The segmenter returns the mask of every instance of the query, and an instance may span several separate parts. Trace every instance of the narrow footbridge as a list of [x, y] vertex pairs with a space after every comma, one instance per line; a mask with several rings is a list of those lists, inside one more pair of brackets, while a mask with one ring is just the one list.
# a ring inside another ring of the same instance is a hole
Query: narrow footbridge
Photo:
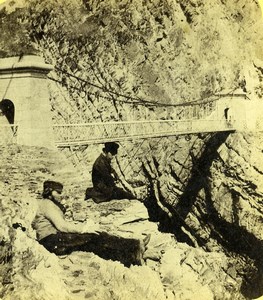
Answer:
[[[245, 116], [241, 116], [236, 107], [244, 111], [244, 107], [239, 103], [250, 102], [244, 97], [237, 96], [223, 97], [223, 101], [210, 101], [206, 103], [187, 104], [176, 108], [176, 112], [173, 114], [173, 118], [136, 120], [85, 123], [69, 124], [59, 124], [53, 125], [55, 140], [57, 147], [77, 146], [98, 143], [103, 143], [109, 141], [119, 141], [146, 138], [150, 138], [172, 136], [199, 133], [230, 131], [235, 131], [237, 126], [237, 118], [244, 128], [246, 127]], [[231, 105], [235, 102], [235, 107]], [[167, 115], [171, 114], [170, 110]]]
[[143, 138], [149, 138], [171, 136], [186, 134], [206, 132], [233, 131], [234, 129], [234, 124], [225, 120], [147, 120], [141, 121], [126, 121], [77, 124], [66, 124], [54, 125], [53, 127], [56, 139], [56, 143], [58, 147], [62, 147], [74, 145], [82, 145], [94, 143], [103, 143], [109, 141], [119, 141]]
[[[0, 104], [0, 144], [15, 143], [23, 145], [37, 146], [54, 148], [54, 144], [58, 147], [68, 147], [115, 141], [142, 139], [200, 133], [227, 131], [263, 131], [263, 103], [261, 99], [251, 100], [244, 94], [230, 93], [212, 96], [202, 100], [183, 103], [163, 103], [159, 101], [148, 101], [144, 99], [133, 98], [126, 95], [120, 94], [89, 82], [57, 68], [56, 72], [63, 73], [64, 78], [71, 77], [74, 84], [70, 88], [77, 89], [76, 95], [80, 96], [83, 106], [90, 100], [87, 94], [86, 85], [93, 86], [89, 91], [93, 98], [93, 106], [86, 105], [86, 110], [95, 108], [99, 120], [92, 118], [93, 112], [87, 112], [84, 118], [91, 118], [76, 124], [73, 118], [66, 123], [53, 124], [50, 106], [50, 91], [48, 91], [48, 79], [52, 79], [58, 86], [62, 87], [63, 82], [47, 76], [54, 67], [45, 63], [44, 58], [33, 55], [25, 55], [20, 57], [11, 57], [0, 59], [0, 93], [1, 97]], [[100, 105], [109, 110], [111, 120], [115, 117], [115, 121], [107, 121], [98, 114]], [[82, 83], [75, 87], [76, 82]], [[81, 114], [85, 114], [84, 110]]]
[[[256, 101], [248, 100], [245, 95], [233, 95], [219, 98], [215, 101], [211, 101], [181, 105], [175, 108], [174, 107], [167, 109], [166, 115], [159, 115], [155, 113], [152, 116], [138, 119], [134, 119], [131, 111], [131, 120], [121, 121], [96, 122], [61, 124], [52, 124], [49, 134], [53, 134], [56, 147], [72, 147], [100, 143], [104, 143], [108, 141], [120, 141], [174, 136], [200, 133], [242, 131], [263, 131], [263, 120], [262, 116], [263, 106], [263, 101]], [[4, 143], [19, 142], [17, 133], [21, 128], [20, 124], [7, 124], [2, 122], [0, 117], [1, 141]]]

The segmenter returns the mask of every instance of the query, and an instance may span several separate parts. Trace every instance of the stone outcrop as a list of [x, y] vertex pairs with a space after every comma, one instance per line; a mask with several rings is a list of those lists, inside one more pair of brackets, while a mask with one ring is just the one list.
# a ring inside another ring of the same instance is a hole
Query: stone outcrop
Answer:
[[[242, 279], [237, 274], [229, 276], [230, 268], [236, 261], [222, 253], [206, 252], [201, 249], [196, 249], [184, 243], [178, 243], [171, 233], [161, 233], [158, 229], [158, 223], [149, 221], [149, 215], [144, 204], [136, 200], [127, 200], [96, 204], [92, 200], [84, 201], [85, 181], [81, 173], [69, 163], [65, 159], [61, 154], [42, 148], [37, 148], [10, 146], [1, 150], [2, 164], [1, 181], [3, 185], [1, 189], [1, 212], [4, 217], [1, 228], [1, 243], [3, 251], [1, 253], [1, 298], [6, 299], [53, 299], [58, 296], [62, 299], [84, 298], [97, 299], [111, 299], [116, 296], [126, 300], [134, 297], [142, 299], [213, 299], [224, 293], [226, 299], [237, 297]], [[65, 189], [68, 195], [66, 203], [67, 207], [67, 218], [82, 222], [87, 219], [100, 223], [101, 230], [121, 236], [142, 239], [149, 233], [151, 238], [144, 255], [145, 265], [126, 268], [120, 262], [106, 261], [94, 254], [77, 252], [67, 256], [58, 257], [45, 250], [35, 239], [35, 233], [31, 227], [31, 223], [35, 212], [37, 199], [42, 188], [42, 182], [49, 178], [55, 178], [65, 183]], [[10, 159], [13, 163], [10, 168]]]
[[[262, 260], [260, 255], [262, 247], [262, 231], [260, 219], [262, 215], [261, 209], [262, 195], [262, 175], [261, 168], [262, 161], [261, 134], [232, 134], [220, 133], [213, 136], [209, 135], [202, 139], [192, 137], [192, 145], [197, 144], [202, 145], [197, 153], [187, 146], [183, 148], [184, 160], [180, 153], [180, 146], [176, 149], [176, 145], [165, 147], [160, 151], [161, 144], [152, 149], [152, 156], [150, 160], [154, 169], [155, 176], [146, 170], [146, 175], [151, 182], [152, 192], [148, 200], [150, 205], [155, 202], [159, 209], [152, 210], [152, 216], [163, 221], [160, 227], [174, 233], [178, 240], [186, 242], [191, 245], [212, 251], [228, 253], [238, 261], [231, 270], [235, 269], [235, 274], [244, 274], [241, 290], [248, 297], [256, 297], [262, 294]], [[168, 161], [166, 159], [170, 152], [174, 153], [173, 158]], [[160, 158], [161, 154], [165, 161]]]

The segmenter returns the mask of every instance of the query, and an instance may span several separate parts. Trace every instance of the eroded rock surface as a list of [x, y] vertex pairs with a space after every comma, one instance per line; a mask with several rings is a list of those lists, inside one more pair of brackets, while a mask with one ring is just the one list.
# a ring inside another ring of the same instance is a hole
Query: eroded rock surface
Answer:
[[[233, 295], [242, 299], [238, 292], [242, 280], [232, 267], [234, 274], [229, 274], [231, 266], [235, 266], [235, 260], [222, 253], [212, 252], [208, 253], [201, 249], [196, 249], [184, 243], [180, 243], [169, 233], [161, 233], [158, 229], [158, 224], [150, 221], [147, 210], [143, 203], [136, 200], [113, 201], [108, 203], [95, 204], [92, 200], [84, 201], [83, 198], [85, 182], [79, 172], [71, 165], [65, 162], [65, 158], [58, 153], [39, 148], [9, 146], [2, 150], [1, 154], [3, 165], [1, 176], [2, 187], [1, 212], [4, 217], [1, 228], [2, 236], [1, 243], [2, 247], [1, 256], [1, 296], [5, 299], [53, 299], [59, 295], [60, 299], [110, 299], [114, 298], [129, 299], [133, 297], [144, 299], [213, 299], [224, 294], [226, 299], [232, 299]], [[58, 178], [65, 183], [65, 188], [68, 193], [67, 206], [67, 217], [81, 222], [87, 218], [100, 223], [101, 229], [122, 236], [143, 239], [147, 233], [152, 235], [144, 256], [145, 265], [126, 268], [120, 262], [106, 261], [92, 253], [75, 252], [68, 256], [58, 257], [45, 250], [35, 239], [35, 233], [30, 226], [43, 181], [49, 178]], [[12, 226], [16, 223], [22, 224], [17, 229]], [[12, 157], [12, 169], [8, 164]]]

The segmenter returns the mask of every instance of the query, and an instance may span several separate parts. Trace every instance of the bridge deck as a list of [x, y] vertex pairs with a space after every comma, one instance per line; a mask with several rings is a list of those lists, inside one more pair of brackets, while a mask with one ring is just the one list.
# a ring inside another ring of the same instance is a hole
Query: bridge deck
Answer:
[[55, 140], [57, 147], [61, 147], [79, 145], [84, 145], [98, 143], [103, 143], [109, 141], [119, 141], [143, 138], [152, 138], [197, 133], [228, 131], [234, 131], [235, 129], [232, 123], [228, 122], [225, 120], [146, 120], [144, 121], [127, 121], [94, 123], [76, 124], [61, 124], [53, 126], [55, 136]]
[[[145, 114], [144, 119], [141, 121], [142, 115], [134, 115], [131, 109], [131, 116], [132, 120], [128, 121], [95, 122], [71, 124], [53, 124], [53, 133], [56, 147], [78, 146], [111, 141], [119, 141], [170, 136], [200, 133], [231, 131], [245, 131], [253, 129], [257, 130], [263, 130], [263, 124], [258, 124], [258, 119], [246, 118], [246, 112], [251, 110], [253, 107], [256, 112], [258, 106], [256, 101], [253, 105], [252, 101], [244, 100], [243, 94], [240, 100], [235, 96], [226, 98], [220, 97], [218, 99], [200, 103], [187, 103], [179, 107], [174, 108], [169, 113], [167, 109], [165, 116], [161, 119], [157, 119], [156, 114], [151, 115]], [[12, 128], [13, 135], [15, 138], [19, 126]], [[251, 124], [248, 126], [248, 119]], [[176, 114], [169, 114], [172, 112]]]

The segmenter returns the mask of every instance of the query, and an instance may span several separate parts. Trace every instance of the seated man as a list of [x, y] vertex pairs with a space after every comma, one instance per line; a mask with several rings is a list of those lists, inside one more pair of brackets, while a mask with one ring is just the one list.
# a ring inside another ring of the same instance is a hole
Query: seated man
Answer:
[[148, 235], [144, 241], [133, 239], [114, 236], [104, 232], [99, 231], [99, 226], [91, 223], [75, 223], [68, 221], [64, 218], [65, 209], [61, 202], [62, 198], [63, 185], [61, 183], [52, 181], [45, 181], [44, 184], [43, 195], [42, 193], [43, 199], [39, 201], [37, 212], [32, 224], [32, 226], [36, 231], [38, 241], [49, 251], [58, 255], [62, 255], [69, 254], [74, 251], [81, 251], [92, 252], [105, 259], [117, 260], [121, 262], [126, 266], [130, 266], [131, 264], [140, 265], [143, 263], [143, 254], [145, 250], [146, 243], [150, 242]]
[[118, 178], [116, 172], [111, 165], [111, 161], [118, 151], [119, 145], [114, 142], [106, 142], [103, 151], [93, 164], [92, 172], [92, 176], [93, 188], [88, 188], [86, 191], [86, 195], [85, 200], [91, 198], [97, 203], [109, 201], [115, 199], [136, 199], [136, 197], [131, 193], [120, 188], [116, 186], [115, 182]]

